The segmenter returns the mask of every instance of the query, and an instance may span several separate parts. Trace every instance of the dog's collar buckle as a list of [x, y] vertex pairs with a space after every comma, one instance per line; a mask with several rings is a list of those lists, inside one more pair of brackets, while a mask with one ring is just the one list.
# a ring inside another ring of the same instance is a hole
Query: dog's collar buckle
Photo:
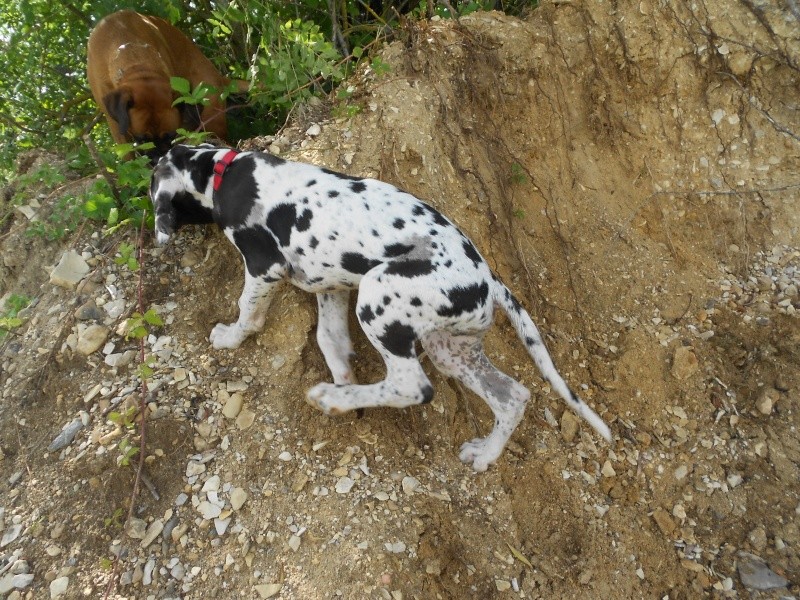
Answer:
[[238, 154], [238, 151], [234, 150], [229, 150], [220, 160], [215, 163], [213, 170], [214, 174], [213, 185], [213, 189], [216, 193], [221, 185], [224, 173]]

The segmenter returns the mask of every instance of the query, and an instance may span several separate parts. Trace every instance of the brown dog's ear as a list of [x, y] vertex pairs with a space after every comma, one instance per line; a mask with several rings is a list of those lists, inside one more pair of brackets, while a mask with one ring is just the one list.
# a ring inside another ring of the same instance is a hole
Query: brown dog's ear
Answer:
[[118, 124], [120, 132], [123, 136], [127, 137], [128, 131], [130, 125], [129, 110], [133, 105], [133, 97], [129, 90], [122, 89], [118, 89], [106, 95], [103, 100], [106, 111]]

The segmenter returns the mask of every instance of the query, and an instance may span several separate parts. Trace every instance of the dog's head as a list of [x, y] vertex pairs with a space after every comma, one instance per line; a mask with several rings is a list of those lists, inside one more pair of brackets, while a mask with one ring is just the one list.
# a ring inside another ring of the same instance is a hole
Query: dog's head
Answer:
[[213, 201], [206, 193], [209, 180], [213, 175], [213, 155], [218, 149], [208, 145], [194, 148], [177, 144], [158, 161], [154, 169], [150, 186], [150, 197], [154, 208], [156, 237], [159, 244], [165, 244], [174, 232], [182, 226], [189, 224], [206, 224], [213, 223]]
[[166, 81], [155, 80], [139, 82], [121, 86], [102, 98], [107, 114], [117, 122], [121, 135], [128, 140], [140, 144], [150, 142], [154, 143], [154, 148], [145, 153], [154, 162], [169, 151], [177, 135], [177, 128], [184, 128], [191, 131], [200, 127], [201, 121], [197, 106], [181, 103], [173, 107], [175, 95]]

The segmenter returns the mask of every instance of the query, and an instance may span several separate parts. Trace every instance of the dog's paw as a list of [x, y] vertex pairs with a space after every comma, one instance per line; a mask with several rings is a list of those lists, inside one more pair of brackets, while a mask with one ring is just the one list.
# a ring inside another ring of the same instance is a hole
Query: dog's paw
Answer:
[[491, 450], [487, 448], [488, 444], [486, 438], [476, 438], [471, 441], [464, 443], [461, 447], [459, 455], [459, 459], [466, 464], [472, 464], [473, 469], [477, 472], [483, 472], [487, 470], [490, 464], [493, 464], [498, 456], [493, 456]]
[[212, 330], [209, 337], [210, 342], [215, 349], [234, 349], [239, 347], [246, 336], [236, 324], [229, 325], [218, 323]]
[[327, 383], [320, 383], [308, 390], [306, 397], [306, 402], [313, 407], [328, 415], [336, 415], [345, 412], [333, 403], [331, 397], [336, 389], [336, 385]]

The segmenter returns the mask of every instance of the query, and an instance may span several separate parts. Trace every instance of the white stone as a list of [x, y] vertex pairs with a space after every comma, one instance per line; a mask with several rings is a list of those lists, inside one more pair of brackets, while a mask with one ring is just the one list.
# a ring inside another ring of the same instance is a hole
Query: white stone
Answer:
[[340, 494], [345, 494], [350, 492], [355, 482], [349, 477], [340, 477], [335, 486], [335, 491]]
[[214, 525], [218, 536], [221, 536], [225, 534], [231, 521], [231, 517], [224, 519], [214, 519]]
[[240, 414], [244, 400], [243, 396], [239, 393], [233, 393], [229, 397], [222, 410], [224, 416], [229, 419], [235, 419]]
[[306, 131], [306, 135], [313, 137], [319, 136], [321, 132], [321, 128], [319, 124], [312, 124]]
[[283, 585], [279, 583], [272, 583], [270, 584], [264, 584], [256, 585], [254, 588], [258, 595], [261, 600], [266, 600], [273, 597], [279, 593]]
[[222, 507], [215, 505], [208, 501], [203, 501], [198, 505], [197, 509], [205, 520], [215, 519], [220, 515], [222, 511]]
[[75, 289], [77, 285], [90, 271], [90, 267], [82, 257], [73, 250], [67, 250], [61, 257], [59, 262], [50, 274], [50, 283], [62, 287], [69, 289]]
[[218, 475], [214, 475], [208, 479], [202, 486], [201, 491], [205, 492], [212, 491], [219, 491], [220, 487], [220, 478]]
[[406, 495], [412, 495], [418, 491], [420, 487], [420, 482], [415, 478], [411, 476], [407, 476], [402, 479], [401, 485], [403, 490]]
[[148, 528], [146, 533], [141, 543], [141, 547], [145, 548], [151, 544], [161, 533], [164, 527], [164, 523], [161, 519], [157, 519], [152, 522]]
[[238, 511], [244, 504], [248, 500], [248, 495], [246, 491], [240, 487], [236, 487], [231, 493], [230, 499], [231, 507], [234, 511]]
[[292, 535], [287, 542], [289, 546], [292, 551], [297, 552], [301, 544], [301, 538], [296, 535]]
[[78, 325], [78, 338], [76, 347], [76, 351], [85, 356], [90, 355], [102, 347], [105, 343], [110, 331], [107, 327], [96, 324], [86, 326]]
[[69, 577], [63, 576], [65, 577], [60, 577], [54, 580], [50, 583], [50, 594], [51, 600], [63, 596], [67, 591], [69, 583]]

